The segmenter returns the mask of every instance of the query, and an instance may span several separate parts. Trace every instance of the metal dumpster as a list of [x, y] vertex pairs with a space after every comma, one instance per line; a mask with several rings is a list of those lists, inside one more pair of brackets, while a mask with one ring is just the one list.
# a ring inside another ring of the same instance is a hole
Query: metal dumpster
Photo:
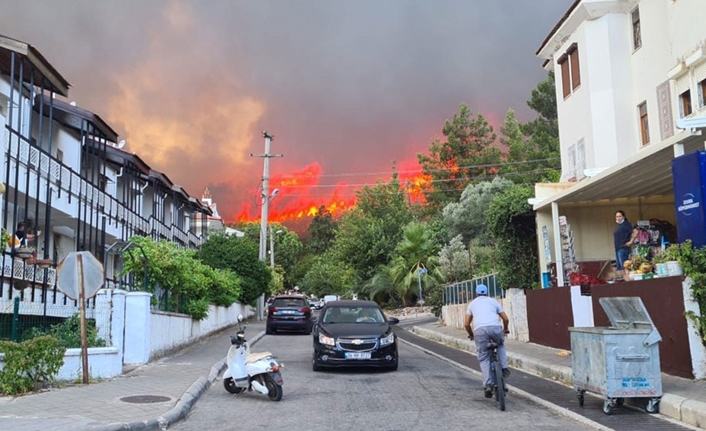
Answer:
[[626, 398], [649, 398], [645, 409], [651, 413], [658, 413], [662, 391], [662, 385], [658, 343], [662, 340], [648, 313], [640, 297], [607, 297], [598, 299], [611, 323], [612, 327], [569, 327], [571, 343], [573, 380], [580, 406], [584, 405], [584, 393], [587, 391], [604, 396], [603, 412], [611, 415], [615, 406], [621, 406]]

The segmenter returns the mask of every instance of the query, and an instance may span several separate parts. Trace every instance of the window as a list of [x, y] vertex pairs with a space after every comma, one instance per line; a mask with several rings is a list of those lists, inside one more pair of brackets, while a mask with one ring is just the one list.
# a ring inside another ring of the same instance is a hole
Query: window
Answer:
[[706, 97], [706, 79], [705, 79], [701, 81], [700, 81], [697, 86], [698, 87], [699, 105], [699, 109], [703, 109], [706, 105], [705, 101]]
[[57, 157], [56, 155], [57, 160], [61, 163], [63, 163], [63, 151], [61, 149], [57, 149]]
[[568, 167], [567, 171], [568, 177], [568, 181], [576, 181], [576, 147], [573, 143], [568, 150]]
[[639, 119], [641, 138], [641, 143], [643, 146], [649, 144], [650, 140], [649, 131], [648, 114], [646, 104], [646, 102], [644, 102], [638, 106]]
[[680, 94], [679, 98], [680, 106], [680, 113], [682, 118], [688, 116], [692, 114], [692, 108], [690, 90], [687, 90]]
[[571, 93], [570, 75], [568, 57], [565, 55], [559, 59], [559, 63], [561, 67], [563, 93], [564, 98], [568, 97]]
[[578, 48], [574, 43], [557, 61], [561, 69], [562, 81], [563, 97], [566, 98], [575, 90], [580, 86], [580, 67], [578, 53]]
[[585, 151], [585, 142], [582, 137], [576, 144], [576, 175], [575, 173], [577, 179], [581, 179], [585, 177], [586, 162]]
[[572, 88], [574, 91], [580, 84], [580, 74], [579, 65], [578, 50], [574, 45], [573, 48], [568, 51], [571, 66]]
[[633, 41], [633, 45], [634, 51], [641, 47], [641, 34], [640, 21], [639, 8], [635, 8], [632, 12], [632, 23]]

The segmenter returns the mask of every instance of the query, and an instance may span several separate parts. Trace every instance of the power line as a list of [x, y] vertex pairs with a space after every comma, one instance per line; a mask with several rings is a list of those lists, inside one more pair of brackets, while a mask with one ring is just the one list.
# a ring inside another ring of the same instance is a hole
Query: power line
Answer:
[[[526, 171], [510, 172], [499, 174], [492, 174], [478, 175], [471, 178], [464, 177], [460, 178], [436, 179], [430, 179], [425, 181], [425, 184], [466, 181], [488, 178], [501, 177], [517, 175], [523, 175], [546, 172], [555, 170], [560, 167], [554, 168], [549, 167], [531, 171]], [[355, 184], [323, 184], [301, 185], [293, 185], [279, 186], [288, 189], [304, 188], [308, 189], [323, 188], [361, 187], [377, 185], [379, 183], [359, 183]]]
[[[497, 177], [502, 178], [515, 176], [539, 174], [557, 170], [553, 168], [543, 168], [536, 170], [529, 171], [511, 172], [500, 174], [479, 175], [472, 178], [459, 178], [431, 180], [427, 181], [424, 185], [432, 183], [441, 183], [466, 182], [491, 179]], [[352, 187], [370, 187], [377, 186], [379, 183], [362, 183], [360, 184], [319, 185], [299, 186], [288, 186], [285, 188], [305, 188], [314, 189]], [[295, 193], [283, 192], [283, 196], [331, 196], [331, 193]], [[356, 196], [356, 190], [348, 191], [338, 192], [338, 196]], [[434, 189], [435, 192], [457, 191], [459, 189], [453, 188], [446, 189]], [[385, 194], [382, 192], [372, 192], [376, 194]], [[408, 188], [403, 185], [402, 188]]]
[[[450, 170], [473, 169], [492, 167], [499, 167], [517, 165], [560, 160], [557, 156], [552, 158], [536, 159], [524, 161], [512, 162], [502, 162], [490, 164], [484, 164], [455, 167], [427, 170], [426, 173], [450, 171]], [[420, 174], [424, 173], [421, 167], [418, 169], [412, 170], [373, 172], [358, 172], [322, 174], [318, 175], [317, 178], [328, 177], [370, 176], [374, 175], [411, 174]], [[292, 178], [298, 178], [294, 176], [282, 176], [287, 179]]]

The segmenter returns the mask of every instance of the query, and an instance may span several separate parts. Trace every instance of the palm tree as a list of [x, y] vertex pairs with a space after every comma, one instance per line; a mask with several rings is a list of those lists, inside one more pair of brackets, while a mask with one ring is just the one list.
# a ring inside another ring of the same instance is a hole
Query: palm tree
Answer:
[[[444, 278], [439, 269], [437, 253], [439, 248], [432, 240], [432, 235], [425, 223], [412, 222], [404, 228], [403, 238], [396, 248], [397, 255], [388, 265], [380, 266], [376, 275], [365, 285], [372, 298], [384, 293], [399, 298], [405, 307], [410, 299], [418, 296], [419, 277], [421, 277], [422, 288], [425, 290], [443, 281]], [[419, 269], [426, 269], [426, 273], [420, 274]]]

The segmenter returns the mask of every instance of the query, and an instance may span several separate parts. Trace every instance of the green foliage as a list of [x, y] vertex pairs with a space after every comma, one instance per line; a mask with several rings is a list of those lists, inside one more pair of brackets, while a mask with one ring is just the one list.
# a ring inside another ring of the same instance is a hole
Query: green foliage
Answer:
[[[58, 340], [59, 346], [65, 348], [81, 348], [80, 314], [76, 313], [59, 324], [53, 325], [46, 333], [39, 328], [36, 327], [24, 332], [22, 337], [28, 340], [47, 335], [51, 336]], [[94, 319], [86, 319], [87, 343], [87, 347], [106, 347], [106, 341], [98, 337], [98, 330]]]
[[292, 281], [294, 285], [299, 285], [301, 287], [302, 281], [308, 272], [312, 267], [319, 257], [320, 255], [308, 254], [299, 259], [293, 268], [289, 276]]
[[461, 104], [459, 113], [455, 114], [452, 121], [446, 121], [442, 131], [446, 139], [445, 143], [435, 139], [430, 145], [428, 155], [418, 153], [417, 157], [424, 173], [433, 179], [425, 193], [427, 201], [431, 208], [441, 208], [448, 203], [458, 201], [462, 192], [468, 183], [481, 179], [485, 179], [495, 171], [492, 165], [497, 165], [501, 160], [501, 151], [494, 145], [496, 137], [492, 127], [481, 114], [474, 115], [468, 108], [466, 104]]
[[334, 294], [344, 296], [352, 289], [355, 284], [356, 279], [354, 270], [350, 267], [343, 263], [330, 253], [326, 253], [322, 256], [316, 257], [311, 267], [301, 282], [300, 286], [300, 290], [321, 297], [328, 294]]
[[236, 274], [240, 279], [240, 303], [254, 305], [257, 298], [261, 295], [268, 293], [268, 287], [272, 277], [271, 273], [267, 265], [258, 258], [259, 249], [258, 244], [251, 241], [246, 238], [238, 238], [234, 236], [218, 235], [212, 235], [202, 246], [198, 253], [198, 258], [204, 263], [216, 269], [229, 270]]
[[218, 306], [228, 307], [239, 300], [241, 289], [241, 278], [235, 273], [228, 269], [215, 269], [207, 265], [203, 264], [203, 270], [207, 276], [208, 288], [208, 292], [207, 299], [212, 303]]
[[469, 278], [480, 277], [496, 272], [497, 263], [496, 262], [496, 249], [495, 247], [483, 244], [480, 241], [473, 239], [469, 246], [469, 252], [471, 256], [471, 273]]
[[284, 271], [282, 267], [276, 264], [275, 268], [270, 268], [272, 276], [271, 280], [268, 287], [268, 292], [277, 294], [278, 293], [283, 293], [285, 289], [284, 285], [285, 275]]
[[449, 244], [443, 247], [439, 253], [439, 268], [446, 276], [447, 282], [453, 283], [470, 278], [471, 272], [471, 263], [470, 254], [463, 243], [463, 239], [461, 235], [457, 235], [451, 240]]
[[335, 233], [338, 226], [337, 222], [333, 220], [332, 214], [323, 205], [319, 207], [318, 213], [313, 218], [308, 228], [308, 232], [310, 237], [306, 245], [306, 251], [311, 254], [321, 254], [328, 250], [332, 245], [335, 238]]
[[487, 244], [489, 240], [487, 233], [486, 216], [490, 204], [495, 197], [513, 184], [511, 181], [497, 177], [490, 181], [486, 181], [475, 184], [469, 184], [464, 190], [458, 203], [449, 203], [443, 210], [443, 219], [452, 236], [463, 235], [463, 243], [467, 245], [472, 239], [476, 239], [482, 244]]
[[206, 318], [208, 314], [209, 308], [209, 303], [208, 299], [204, 298], [197, 299], [188, 299], [184, 307], [184, 313], [190, 315], [193, 319], [198, 320], [202, 320]]
[[[125, 257], [123, 272], [132, 274], [141, 280], [144, 268], [144, 256], [147, 260], [148, 291], [154, 293], [158, 287], [162, 290], [169, 293], [171, 310], [177, 312], [182, 311], [199, 320], [205, 318], [201, 302], [211, 302], [221, 306], [229, 306], [236, 301], [240, 294], [241, 290], [239, 278], [232, 272], [224, 272], [227, 268], [218, 268], [212, 265], [208, 266], [196, 258], [196, 251], [178, 247], [176, 243], [164, 240], [155, 242], [146, 237], [135, 236], [129, 241], [136, 246], [123, 256]], [[184, 304], [184, 309], [180, 311], [179, 304]], [[200, 305], [189, 305], [190, 301]]]
[[[389, 264], [379, 266], [375, 274], [365, 285], [365, 289], [373, 299], [378, 299], [381, 303], [386, 299], [398, 299], [404, 307], [414, 298], [419, 298], [419, 283], [424, 291], [444, 281], [445, 277], [439, 266], [437, 254], [439, 250], [432, 240], [432, 232], [425, 223], [412, 222], [405, 227], [402, 238], [395, 249], [395, 256]], [[418, 271], [425, 268], [428, 271], [420, 276]]]
[[499, 271], [499, 284], [505, 288], [535, 288], [538, 283], [538, 264], [535, 215], [527, 200], [535, 194], [530, 186], [514, 185], [495, 197], [490, 206], [487, 216], [488, 230], [496, 246], [497, 259]]
[[275, 263], [277, 267], [281, 267], [282, 271], [282, 282], [287, 286], [292, 287], [296, 284], [290, 276], [293, 269], [297, 263], [303, 251], [304, 247], [296, 232], [289, 231], [283, 226], [277, 224], [273, 226], [273, 231], [281, 230], [281, 233], [274, 236]]
[[0, 341], [0, 350], [4, 355], [5, 366], [0, 372], [0, 392], [10, 395], [18, 395], [34, 390], [51, 381], [64, 364], [65, 347], [60, 346], [56, 338], [49, 336], [41, 336], [18, 344], [13, 342], [5, 341]]
[[403, 227], [411, 221], [413, 217], [407, 205], [404, 193], [400, 188], [398, 180], [394, 179], [387, 183], [378, 182], [376, 186], [370, 187], [366, 186], [360, 191], [356, 193], [358, 199], [356, 207], [346, 212], [340, 222], [332, 250], [336, 258], [346, 266], [355, 269], [357, 279], [367, 280], [375, 274], [379, 265], [387, 264], [391, 259], [395, 249], [402, 236]]
[[506, 161], [511, 162], [526, 162], [532, 160], [537, 162], [507, 165], [502, 168], [501, 173], [511, 175], [510, 178], [517, 183], [532, 184], [536, 182], [555, 182], [559, 180], [560, 174], [560, 157], [558, 119], [554, 76], [553, 72], [549, 72], [547, 79], [539, 83], [533, 91], [527, 105], [539, 114], [537, 118], [525, 124], [518, 123], [512, 111], [508, 111], [504, 124], [501, 129], [503, 136], [501, 140], [509, 149]]
[[438, 284], [427, 290], [426, 294], [425, 303], [426, 306], [430, 306], [432, 312], [437, 317], [441, 316], [442, 308], [445, 305], [443, 301], [444, 284]]
[[[270, 223], [267, 230], [266, 242], [266, 250], [269, 250], [273, 240], [275, 253], [275, 264], [281, 266], [284, 271], [284, 283], [292, 288], [297, 283], [289, 276], [300, 257], [304, 247], [296, 232], [290, 231], [284, 226], [278, 223]], [[239, 226], [245, 234], [245, 238], [256, 245], [256, 256], [259, 260], [259, 250], [261, 226], [260, 222], [250, 222]], [[266, 266], [270, 261], [270, 256], [267, 252], [266, 259]], [[269, 237], [274, 233], [274, 238]]]
[[692, 299], [698, 303], [700, 311], [700, 317], [691, 311], [686, 313], [696, 324], [699, 330], [702, 342], [706, 346], [706, 247], [698, 248], [694, 248], [690, 239], [681, 244], [673, 244], [653, 259], [653, 263], [661, 263], [669, 261], [678, 261], [682, 267], [684, 275], [692, 279], [691, 289]]

